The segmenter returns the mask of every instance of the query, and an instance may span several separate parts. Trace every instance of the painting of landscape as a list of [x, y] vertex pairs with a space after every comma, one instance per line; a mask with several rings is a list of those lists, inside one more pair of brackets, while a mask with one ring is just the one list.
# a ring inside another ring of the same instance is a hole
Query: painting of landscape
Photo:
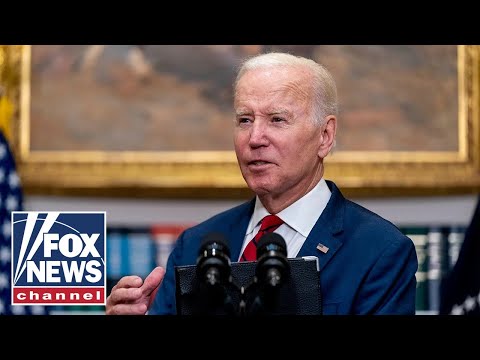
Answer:
[[167, 45], [33, 45], [31, 54], [30, 151], [202, 151], [233, 150], [232, 139], [233, 113], [232, 100], [235, 71], [246, 57], [268, 51], [284, 51], [309, 57], [325, 65], [333, 74], [337, 82], [340, 112], [338, 118], [337, 151], [456, 151], [458, 147], [458, 90], [457, 47], [451, 45]]

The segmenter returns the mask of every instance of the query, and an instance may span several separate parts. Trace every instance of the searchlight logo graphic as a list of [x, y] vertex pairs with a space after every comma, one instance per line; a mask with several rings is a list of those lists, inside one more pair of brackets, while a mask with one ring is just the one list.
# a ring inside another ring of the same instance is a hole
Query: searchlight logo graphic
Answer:
[[106, 212], [47, 212], [13, 211], [12, 216], [12, 305], [106, 305]]

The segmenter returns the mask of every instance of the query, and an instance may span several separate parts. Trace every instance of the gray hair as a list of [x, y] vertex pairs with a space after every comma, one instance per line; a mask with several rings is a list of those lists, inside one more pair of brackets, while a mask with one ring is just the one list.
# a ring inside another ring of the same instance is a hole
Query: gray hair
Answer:
[[337, 96], [337, 91], [335, 81], [329, 71], [322, 65], [310, 59], [286, 53], [271, 52], [252, 57], [243, 62], [238, 72], [234, 85], [234, 90], [236, 95], [237, 85], [241, 77], [250, 70], [279, 66], [291, 66], [304, 67], [308, 69], [312, 72], [312, 84], [314, 96], [313, 101], [313, 121], [319, 125], [323, 124], [325, 117], [329, 115], [337, 115], [338, 111]]

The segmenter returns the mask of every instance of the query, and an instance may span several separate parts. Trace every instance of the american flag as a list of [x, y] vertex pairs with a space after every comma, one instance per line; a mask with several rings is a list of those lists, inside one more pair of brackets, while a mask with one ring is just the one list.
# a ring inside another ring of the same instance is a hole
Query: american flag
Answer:
[[320, 242], [317, 246], [317, 249], [322, 252], [325, 253], [327, 253], [329, 249], [328, 247], [321, 243]]
[[48, 309], [43, 306], [23, 306], [19, 305], [11, 306], [11, 211], [23, 211], [23, 196], [19, 177], [15, 168], [15, 162], [9, 146], [3, 133], [0, 130], [0, 315], [48, 315]]
[[464, 240], [457, 260], [452, 270], [443, 280], [441, 286], [441, 297], [439, 315], [480, 315], [480, 195], [479, 195], [474, 213], [466, 230]]

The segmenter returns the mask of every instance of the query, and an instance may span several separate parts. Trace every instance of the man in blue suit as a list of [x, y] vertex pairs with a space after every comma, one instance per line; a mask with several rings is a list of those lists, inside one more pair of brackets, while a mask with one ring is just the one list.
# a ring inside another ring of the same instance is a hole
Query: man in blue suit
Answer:
[[245, 181], [256, 195], [254, 199], [217, 215], [185, 231], [178, 239], [165, 269], [157, 267], [143, 280], [137, 276], [126, 276], [115, 285], [107, 299], [106, 314], [169, 314], [176, 314], [174, 266], [195, 264], [203, 237], [212, 232], [222, 232], [229, 241], [232, 261], [246, 260], [247, 246], [258, 231], [265, 216], [274, 214], [280, 222], [275, 231], [285, 239], [288, 257], [317, 256], [319, 261], [323, 314], [394, 314], [415, 315], [415, 302], [417, 259], [413, 242], [399, 231], [395, 225], [366, 209], [344, 198], [337, 186], [331, 181], [324, 179], [324, 159], [334, 146], [337, 124], [337, 95], [335, 81], [325, 68], [312, 60], [283, 53], [270, 53], [253, 57], [243, 64], [236, 78], [234, 106], [236, 114], [234, 125], [234, 144], [238, 162]]

